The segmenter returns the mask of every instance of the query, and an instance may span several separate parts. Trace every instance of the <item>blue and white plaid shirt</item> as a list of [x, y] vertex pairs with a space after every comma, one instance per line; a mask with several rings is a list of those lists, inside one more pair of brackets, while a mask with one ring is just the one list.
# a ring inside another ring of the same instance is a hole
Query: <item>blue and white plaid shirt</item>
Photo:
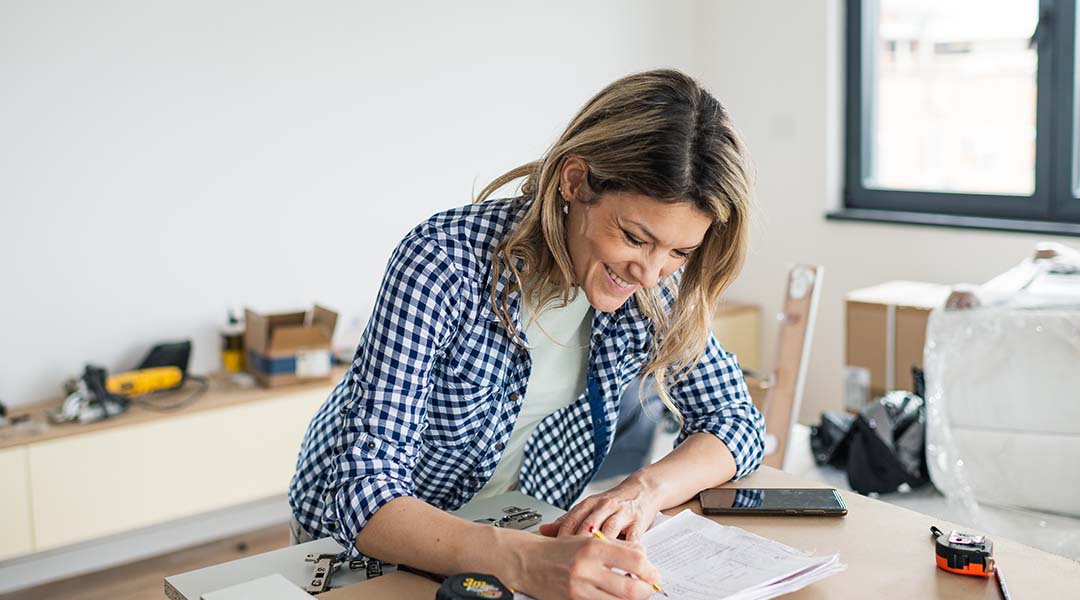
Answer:
[[[303, 441], [288, 498], [299, 525], [316, 537], [332, 536], [355, 557], [355, 537], [379, 508], [396, 497], [414, 496], [444, 510], [458, 509], [480, 491], [495, 470], [526, 395], [531, 365], [529, 353], [512, 342], [490, 306], [493, 249], [523, 215], [531, 200], [519, 198], [471, 205], [437, 214], [411, 231], [398, 246], [388, 264], [371, 320], [360, 342], [351, 368], [312, 420]], [[612, 444], [623, 389], [638, 375], [651, 345], [649, 321], [632, 298], [613, 313], [594, 312], [586, 388], [576, 401], [543, 419], [528, 440], [519, 477], [522, 492], [567, 510], [598, 470]], [[755, 470], [763, 459], [763, 419], [751, 402], [738, 362], [710, 336], [706, 352], [697, 367], [669, 391], [685, 420], [676, 445], [695, 432], [710, 432], [725, 443], [735, 458], [738, 478]], [[511, 295], [510, 311], [521, 335], [519, 294]], [[504, 270], [497, 284], [500, 293], [512, 282]]]

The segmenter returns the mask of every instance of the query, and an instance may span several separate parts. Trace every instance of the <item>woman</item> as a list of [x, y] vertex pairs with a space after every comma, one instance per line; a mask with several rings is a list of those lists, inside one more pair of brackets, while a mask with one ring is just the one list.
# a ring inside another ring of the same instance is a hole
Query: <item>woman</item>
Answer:
[[[373, 313], [350, 371], [310, 423], [290, 491], [296, 535], [333, 536], [352, 552], [443, 574], [480, 570], [538, 598], [647, 598], [653, 590], [645, 583], [615, 574], [614, 566], [653, 582], [660, 577], [636, 542], [658, 510], [681, 504], [701, 490], [754, 471], [761, 461], [763, 420], [751, 403], [735, 357], [723, 351], [708, 330], [711, 310], [740, 269], [746, 249], [749, 191], [742, 147], [721, 104], [688, 77], [672, 69], [633, 74], [610, 85], [589, 101], [546, 155], [491, 182], [472, 205], [436, 215], [410, 232], [391, 257]], [[682, 423], [675, 450], [662, 460], [639, 469], [612, 490], [577, 502], [561, 520], [541, 527], [545, 536], [475, 524], [444, 513], [475, 498], [513, 489], [568, 509], [597, 471], [611, 445], [622, 389], [639, 374], [654, 378], [664, 402]], [[524, 176], [521, 198], [489, 200], [495, 190]], [[592, 526], [630, 541], [602, 542], [586, 535]]]

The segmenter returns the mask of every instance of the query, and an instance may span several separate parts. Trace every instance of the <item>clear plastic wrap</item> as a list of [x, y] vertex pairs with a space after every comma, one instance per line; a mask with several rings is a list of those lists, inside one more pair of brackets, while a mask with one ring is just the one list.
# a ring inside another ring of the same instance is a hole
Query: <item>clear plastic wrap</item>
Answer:
[[[927, 466], [934, 485], [965, 515], [968, 524], [991, 532], [1010, 528], [1047, 529], [1040, 547], [1080, 559], [1080, 444], [1080, 305], [1067, 307], [1060, 296], [1050, 303], [1039, 302], [1031, 294], [1019, 293], [994, 304], [963, 310], [935, 309], [928, 323], [924, 362], [926, 378], [927, 432]], [[981, 507], [980, 502], [995, 507], [988, 510]]]

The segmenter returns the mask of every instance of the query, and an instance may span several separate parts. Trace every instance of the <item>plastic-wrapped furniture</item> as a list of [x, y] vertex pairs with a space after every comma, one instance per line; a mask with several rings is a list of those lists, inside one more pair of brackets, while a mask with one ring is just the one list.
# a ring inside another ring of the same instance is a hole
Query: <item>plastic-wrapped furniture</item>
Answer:
[[[958, 310], [935, 309], [928, 323], [924, 361], [927, 387], [927, 461], [932, 482], [949, 497], [1080, 516], [1080, 269], [1073, 270], [1068, 260], [1054, 263], [1037, 256], [989, 283], [988, 289], [957, 305]], [[1003, 281], [1021, 282], [1010, 291], [1000, 286]]]

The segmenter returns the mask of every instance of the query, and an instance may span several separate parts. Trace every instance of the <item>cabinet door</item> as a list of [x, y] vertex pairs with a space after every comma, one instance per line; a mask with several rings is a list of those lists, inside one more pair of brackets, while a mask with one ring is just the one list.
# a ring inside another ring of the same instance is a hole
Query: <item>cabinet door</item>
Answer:
[[24, 446], [0, 451], [0, 560], [30, 553], [33, 549], [33, 539], [31, 525], [29, 480], [27, 461], [27, 452]]
[[761, 369], [761, 307], [756, 305], [725, 303], [720, 306], [712, 320], [712, 331], [724, 349], [736, 355], [742, 368], [753, 371]]
[[300, 443], [308, 422], [328, 393], [324, 388], [254, 402], [36, 444], [29, 447], [30, 481], [34, 501], [33, 520], [37, 551], [113, 534], [285, 493], [294, 470]]

